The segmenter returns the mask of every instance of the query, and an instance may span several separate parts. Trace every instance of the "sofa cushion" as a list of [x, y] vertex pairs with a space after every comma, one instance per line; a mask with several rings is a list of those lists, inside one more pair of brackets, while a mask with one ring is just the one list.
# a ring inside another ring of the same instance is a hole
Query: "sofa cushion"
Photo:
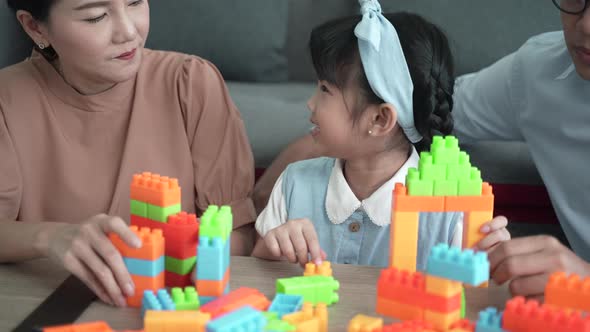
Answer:
[[171, 1], [151, 1], [151, 31], [146, 45], [153, 49], [171, 50], [198, 55], [213, 62], [221, 71], [225, 79], [240, 81], [274, 82], [288, 80], [288, 64], [286, 54], [287, 24], [289, 4], [287, 0], [175, 0]]

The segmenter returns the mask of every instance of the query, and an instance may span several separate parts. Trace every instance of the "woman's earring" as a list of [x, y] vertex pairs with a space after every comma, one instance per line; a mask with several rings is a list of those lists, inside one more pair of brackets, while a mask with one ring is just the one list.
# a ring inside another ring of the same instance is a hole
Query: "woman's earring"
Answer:
[[372, 130], [369, 130], [368, 134], [369, 132], [369, 135], [371, 135], [373, 134]]
[[42, 50], [45, 49], [45, 47], [46, 47], [44, 43], [38, 43], [39, 50], [40, 49]]

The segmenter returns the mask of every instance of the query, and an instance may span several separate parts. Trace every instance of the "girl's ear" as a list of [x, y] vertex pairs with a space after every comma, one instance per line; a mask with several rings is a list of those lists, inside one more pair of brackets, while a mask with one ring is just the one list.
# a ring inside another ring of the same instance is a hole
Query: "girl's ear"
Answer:
[[393, 131], [396, 126], [397, 122], [397, 112], [395, 108], [392, 104], [386, 103], [381, 104], [373, 106], [370, 112], [371, 116], [371, 122], [369, 126], [369, 134], [373, 136], [384, 136], [389, 135]]

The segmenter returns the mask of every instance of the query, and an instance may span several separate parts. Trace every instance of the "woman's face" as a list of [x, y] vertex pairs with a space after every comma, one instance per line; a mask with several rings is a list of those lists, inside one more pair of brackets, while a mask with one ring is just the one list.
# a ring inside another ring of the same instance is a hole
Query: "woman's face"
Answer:
[[[582, 14], [575, 15], [562, 12], [561, 16], [566, 44], [571, 55], [578, 74], [585, 80], [590, 80], [590, 10], [586, 9]], [[571, 3], [581, 3], [581, 0], [568, 0], [566, 1], [562, 1], [562, 6], [566, 6]]]
[[48, 42], [55, 50], [59, 58], [59, 64], [64, 75], [71, 85], [94, 85], [119, 83], [133, 78], [137, 72], [142, 59], [142, 52], [149, 29], [149, 6], [147, 0], [57, 0], [50, 12], [48, 20], [43, 26], [44, 33]]

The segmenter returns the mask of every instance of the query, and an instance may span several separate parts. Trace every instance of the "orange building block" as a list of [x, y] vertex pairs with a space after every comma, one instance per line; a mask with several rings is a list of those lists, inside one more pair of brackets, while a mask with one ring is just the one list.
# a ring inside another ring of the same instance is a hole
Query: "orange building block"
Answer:
[[141, 248], [135, 248], [128, 246], [116, 233], [110, 233], [109, 238], [115, 247], [116, 247], [123, 257], [147, 260], [156, 260], [164, 255], [165, 245], [162, 229], [137, 228], [136, 226], [129, 226], [130, 230], [134, 232], [139, 237], [142, 242]]
[[196, 280], [196, 286], [199, 296], [214, 297], [218, 297], [223, 295], [227, 285], [229, 281], [230, 273], [229, 267], [224, 275], [223, 280], [219, 281], [201, 280]]
[[384, 327], [380, 330], [374, 331], [375, 332], [436, 332], [435, 328], [430, 323], [419, 320], [412, 320], [414, 321], [409, 321], [398, 323], [392, 324]]
[[562, 272], [557, 272], [551, 275], [545, 289], [545, 304], [566, 309], [571, 309], [584, 311], [590, 313], [590, 276], [583, 279], [578, 275], [573, 274], [568, 277], [566, 273]]
[[408, 212], [392, 211], [392, 217], [390, 229], [390, 267], [394, 267], [402, 270], [406, 270], [412, 272], [416, 271], [417, 246], [419, 229], [419, 212]]
[[377, 329], [380, 330], [383, 326], [383, 319], [374, 317], [366, 316], [361, 314], [357, 314], [349, 323], [348, 328], [348, 332], [372, 332]]
[[466, 212], [463, 223], [463, 237], [462, 244], [463, 248], [471, 248], [487, 235], [487, 234], [481, 232], [480, 230], [484, 223], [491, 221], [493, 217], [493, 210], [487, 211], [474, 211]]
[[328, 316], [326, 303], [317, 303], [315, 310], [312, 303], [304, 303], [301, 311], [282, 316], [282, 320], [287, 322], [296, 327], [296, 331], [307, 332], [327, 332], [328, 324]]
[[251, 288], [242, 287], [233, 291], [202, 306], [201, 305], [200, 311], [212, 314], [211, 315], [212, 319], [224, 314], [242, 307], [243, 306], [248, 305], [258, 310], [263, 311], [267, 310], [270, 305], [270, 301], [262, 293], [255, 289]]
[[389, 300], [378, 296], [377, 299], [376, 311], [377, 313], [385, 316], [402, 320], [422, 320], [424, 316], [424, 310], [417, 306], [413, 306]]
[[133, 296], [127, 298], [127, 305], [133, 307], [140, 307], [142, 303], [143, 296], [144, 290], [151, 290], [156, 291], [165, 287], [165, 272], [163, 272], [155, 277], [149, 277], [143, 276], [131, 275], [131, 278], [135, 286], [135, 292]]
[[494, 198], [492, 188], [489, 183], [485, 182], [482, 185], [482, 196], [445, 196], [445, 202], [444, 211], [450, 212], [453, 211], [463, 212], [478, 211], [493, 211]]
[[528, 332], [549, 331], [572, 332], [590, 332], [590, 316], [583, 316], [578, 312], [568, 312], [568, 310], [560, 309], [545, 305], [541, 306], [537, 301], [533, 300], [526, 301], [524, 298], [519, 296], [508, 301], [505, 308], [502, 319], [502, 328], [511, 332]]
[[393, 193], [392, 206], [392, 211], [409, 212], [445, 212], [445, 198], [442, 196], [411, 196], [407, 195], [407, 187], [400, 183], [396, 183]]
[[174, 178], [163, 177], [158, 174], [154, 174], [147, 172], [143, 173], [134, 175], [131, 184], [131, 199], [161, 207], [165, 207], [182, 203], [181, 202], [181, 188], [179, 187], [178, 180]]
[[44, 328], [42, 331], [45, 332], [113, 332], [113, 331], [106, 322], [102, 321], [96, 322], [82, 323], [78, 324], [64, 325]]
[[429, 294], [446, 297], [451, 297], [456, 296], [461, 294], [462, 288], [462, 284], [459, 282], [437, 277], [436, 276], [426, 275], [425, 288], [426, 286], [426, 293]]
[[332, 276], [332, 272], [331, 263], [328, 261], [323, 261], [321, 265], [317, 265], [313, 263], [308, 263], [305, 265], [304, 276], [311, 276], [315, 275], [328, 276]]
[[442, 313], [430, 310], [424, 310], [424, 320], [432, 324], [435, 328], [435, 329], [443, 331], [447, 331], [451, 325], [461, 319], [460, 314], [460, 310], [456, 310], [452, 312], [446, 313]]
[[197, 311], [157, 311], [147, 310], [144, 319], [144, 332], [206, 332], [206, 325], [210, 319], [210, 314]]

